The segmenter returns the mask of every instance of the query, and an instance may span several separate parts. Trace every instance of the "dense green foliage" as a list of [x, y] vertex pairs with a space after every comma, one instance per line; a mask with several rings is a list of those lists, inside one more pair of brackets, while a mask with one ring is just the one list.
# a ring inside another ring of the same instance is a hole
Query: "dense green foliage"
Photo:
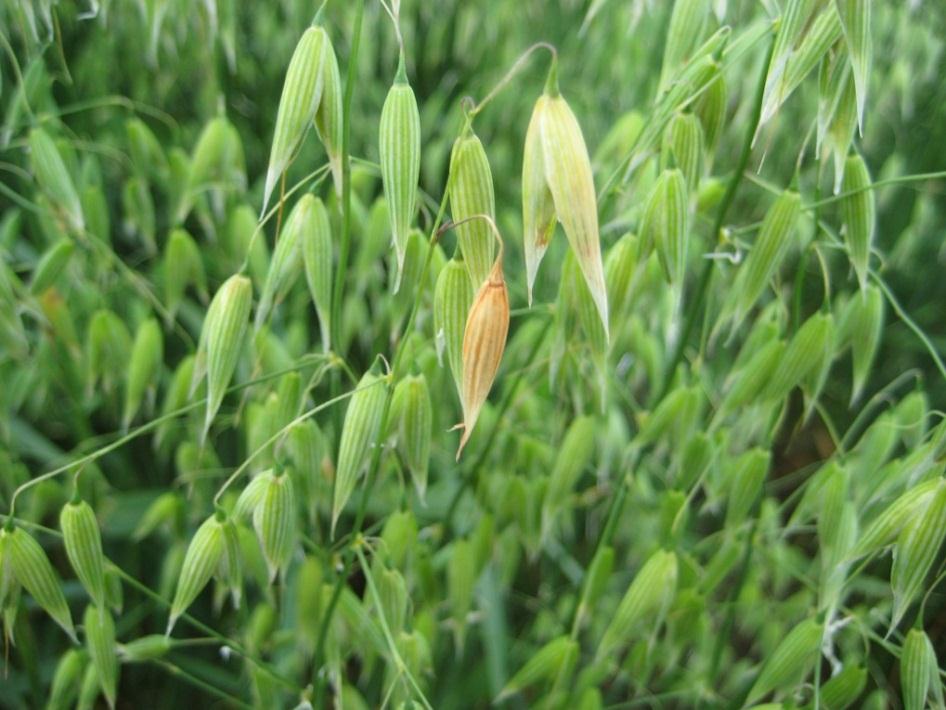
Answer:
[[[4, 0], [0, 7], [0, 602], [5, 654], [0, 706], [235, 707], [750, 707], [943, 707], [946, 532], [945, 302], [946, 10], [940, 0], [408, 0], [214, 1]], [[529, 306], [528, 267], [541, 257]], [[544, 224], [555, 230], [542, 259]]]

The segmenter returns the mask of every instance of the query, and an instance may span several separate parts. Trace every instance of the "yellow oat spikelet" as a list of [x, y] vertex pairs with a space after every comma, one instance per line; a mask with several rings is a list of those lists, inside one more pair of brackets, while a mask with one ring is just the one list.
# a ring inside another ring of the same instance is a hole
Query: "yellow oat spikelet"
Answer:
[[464, 331], [462, 355], [461, 401], [463, 413], [463, 423], [457, 426], [463, 430], [457, 453], [457, 461], [468, 440], [497, 374], [506, 342], [510, 316], [509, 299], [502, 268], [503, 250], [502, 241], [493, 222], [488, 220], [499, 243], [499, 250], [488, 277], [482, 284], [475, 296], [468, 315]]

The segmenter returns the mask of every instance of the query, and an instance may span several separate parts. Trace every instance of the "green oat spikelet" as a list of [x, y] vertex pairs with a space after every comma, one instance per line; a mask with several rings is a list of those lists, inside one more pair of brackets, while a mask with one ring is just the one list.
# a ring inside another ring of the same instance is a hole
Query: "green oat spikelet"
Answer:
[[901, 650], [900, 665], [901, 684], [904, 710], [925, 710], [931, 685], [940, 683], [935, 652], [927, 634], [919, 628], [913, 628], [907, 633]]
[[13, 577], [33, 598], [40, 607], [49, 614], [58, 625], [63, 629], [73, 642], [78, 643], [70, 611], [61, 587], [61, 583], [43, 549], [30, 535], [20, 528], [16, 527], [11, 530], [7, 529], [0, 531], [0, 547], [4, 547], [4, 564], [8, 565]]
[[633, 630], [641, 623], [652, 623], [655, 618], [661, 618], [667, 611], [675, 596], [678, 576], [678, 563], [676, 555], [672, 551], [657, 550], [643, 565], [628, 588], [610, 622], [605, 630], [598, 647], [596, 659], [601, 660], [605, 658], [620, 646], [628, 646]]
[[96, 670], [101, 688], [110, 708], [114, 708], [116, 700], [119, 674], [120, 670], [117, 653], [114, 621], [108, 609], [94, 605], [88, 605], [84, 613], [83, 622], [87, 648], [92, 665]]
[[[212, 422], [221, 404], [240, 357], [244, 337], [247, 329], [252, 299], [252, 286], [248, 276], [234, 275], [221, 285], [209, 307], [201, 335], [194, 375], [199, 380], [205, 372], [207, 377], [207, 405], [201, 438], [205, 438]], [[201, 367], [202, 358], [205, 364]]]
[[890, 626], [891, 630], [897, 626], [921, 588], [926, 577], [935, 560], [946, 533], [946, 481], [940, 478], [940, 483], [923, 512], [907, 522], [897, 540], [890, 580], [894, 601]]
[[323, 27], [309, 26], [298, 41], [288, 66], [277, 111], [274, 133], [266, 176], [261, 214], [265, 213], [277, 181], [288, 168], [309, 126], [316, 117], [322, 95], [325, 78], [324, 59], [326, 52], [327, 36]]
[[380, 446], [382, 417], [388, 396], [386, 378], [369, 371], [364, 374], [350, 400], [342, 428], [335, 479], [332, 507], [331, 526], [333, 535], [338, 520], [376, 446]]
[[60, 513], [60, 526], [68, 559], [83, 586], [96, 606], [104, 608], [106, 599], [104, 561], [99, 525], [94, 512], [89, 504], [84, 501], [76, 500], [65, 505]]
[[776, 690], [788, 690], [806, 677], [813, 667], [819, 656], [823, 632], [823, 625], [815, 619], [806, 619], [791, 630], [767, 658], [746, 699], [746, 705], [750, 706]]
[[131, 422], [139, 410], [146, 393], [152, 393], [148, 401], [153, 401], [153, 395], [157, 388], [157, 383], [164, 357], [164, 342], [160, 327], [155, 319], [149, 318], [140, 325], [135, 336], [127, 369], [124, 406], [122, 421], [123, 429], [127, 430]]
[[333, 257], [331, 228], [328, 213], [323, 202], [317, 198], [311, 204], [311, 209], [302, 227], [300, 237], [300, 246], [307, 284], [318, 316], [323, 349], [326, 353], [331, 349], [330, 334], [330, 321], [333, 274]]
[[876, 207], [869, 173], [862, 157], [856, 153], [847, 158], [845, 165], [842, 186], [842, 193], [857, 192], [845, 197], [841, 202], [844, 230], [844, 236], [851, 262], [855, 270], [861, 290], [866, 289], [870, 256], [873, 241], [876, 218]]
[[55, 142], [43, 128], [35, 128], [30, 131], [28, 142], [30, 153], [30, 161], [38, 183], [53, 205], [58, 214], [71, 231], [81, 233], [86, 228], [81, 202], [74, 183]]
[[187, 549], [177, 582], [176, 589], [171, 607], [166, 632], [166, 636], [170, 634], [177, 620], [186, 610], [211, 579], [224, 556], [226, 543], [224, 537], [224, 527], [225, 521], [223, 513], [216, 513], [203, 522], [196, 532]]
[[473, 287], [477, 288], [488, 277], [494, 258], [494, 240], [487, 223], [480, 219], [468, 219], [477, 215], [486, 215], [495, 220], [495, 202], [493, 181], [488, 158], [481, 142], [468, 124], [454, 143], [451, 153], [448, 182], [450, 194], [450, 206], [453, 220], [458, 223], [456, 228], [458, 244]]
[[292, 553], [296, 523], [296, 502], [291, 477], [284, 471], [267, 475], [262, 496], [253, 513], [253, 522], [268, 568], [270, 584], [274, 581], [278, 573], [284, 573]]
[[399, 449], [410, 473], [419, 497], [423, 502], [426, 494], [433, 425], [433, 407], [426, 378], [423, 374], [408, 376], [402, 379], [395, 388], [392, 398], [391, 410], [398, 415], [398, 435]]
[[441, 360], [444, 353], [459, 396], [461, 396], [462, 378], [462, 352], [464, 328], [472, 304], [475, 291], [471, 285], [468, 272], [462, 260], [454, 257], [441, 269], [436, 282], [434, 294], [434, 319], [435, 341], [438, 356]]
[[410, 227], [415, 213], [421, 158], [421, 132], [419, 112], [415, 95], [407, 80], [403, 51], [400, 56], [396, 76], [383, 105], [380, 122], [379, 147], [382, 181], [389, 210], [390, 225], [397, 265], [394, 277], [394, 293], [399, 290]]

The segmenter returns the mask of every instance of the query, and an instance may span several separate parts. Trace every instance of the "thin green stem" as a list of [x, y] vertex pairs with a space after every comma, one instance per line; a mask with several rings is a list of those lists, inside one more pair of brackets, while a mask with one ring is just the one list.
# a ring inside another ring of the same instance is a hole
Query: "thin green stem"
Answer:
[[906, 312], [899, 303], [893, 293], [886, 284], [875, 271], [871, 270], [870, 277], [875, 281], [894, 310], [900, 318], [918, 337], [929, 353], [941, 375], [946, 379], [946, 366], [937, 351], [933, 344], [925, 333]]
[[342, 167], [342, 229], [340, 237], [338, 262], [331, 309], [332, 344], [341, 343], [341, 305], [346, 281], [350, 247], [352, 211], [351, 202], [351, 163], [350, 152], [351, 130], [351, 109], [354, 87], [356, 80], [365, 0], [359, 0], [355, 14], [353, 38], [348, 64], [343, 102], [343, 117], [341, 155]]
[[550, 52], [553, 64], [557, 62], [557, 51], [555, 47], [549, 43], [545, 42], [538, 42], [526, 49], [514, 63], [504, 76], [484, 98], [471, 109], [468, 115], [472, 119], [508, 85], [523, 68], [533, 53], [540, 49], [545, 49]]
[[202, 690], [211, 695], [237, 707], [249, 710], [253, 710], [253, 706], [234, 696], [213, 686], [170, 661], [162, 659], [152, 659], [152, 663], [168, 672], [171, 675], [182, 679], [186, 682]]
[[[10, 517], [15, 516], [15, 505], [17, 497], [26, 490], [44, 481], [86, 464], [103, 456], [165, 423], [197, 409], [206, 403], [207, 398], [205, 397], [143, 424], [121, 436], [115, 441], [21, 484], [12, 494], [10, 506]], [[326, 357], [320, 354], [314, 354], [301, 359], [295, 366], [229, 387], [227, 393], [236, 392], [298, 370]]]
[[332, 398], [304, 412], [277, 431], [251, 453], [231, 475], [225, 481], [212, 499], [215, 507], [218, 503], [220, 498], [227, 489], [248, 467], [251, 462], [271, 445], [281, 438], [293, 427], [329, 407], [352, 396], [356, 393], [370, 388], [382, 383], [382, 379], [357, 388]]

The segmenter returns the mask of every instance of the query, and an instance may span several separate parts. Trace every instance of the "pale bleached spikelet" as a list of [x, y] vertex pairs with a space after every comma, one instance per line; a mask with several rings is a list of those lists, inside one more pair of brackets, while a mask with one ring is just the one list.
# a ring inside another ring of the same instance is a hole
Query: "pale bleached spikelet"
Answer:
[[342, 429], [338, 455], [332, 506], [332, 519], [331, 526], [333, 535], [339, 517], [365, 467], [371, 458], [376, 446], [380, 445], [382, 420], [388, 396], [388, 387], [384, 378], [369, 371], [363, 375], [349, 403]]
[[30, 159], [33, 171], [40, 187], [52, 202], [54, 207], [69, 228], [78, 232], [83, 232], [85, 224], [81, 203], [73, 181], [54, 141], [42, 128], [35, 128], [30, 131], [29, 138]]
[[120, 670], [118, 661], [114, 621], [109, 611], [103, 607], [98, 607], [93, 604], [86, 607], [83, 619], [86, 645], [92, 665], [96, 669], [101, 687], [110, 708], [115, 707], [119, 674]]
[[434, 294], [434, 322], [436, 347], [439, 358], [445, 351], [448, 364], [458, 395], [462, 397], [462, 352], [465, 325], [475, 293], [470, 281], [468, 272], [461, 259], [453, 258], [444, 267], [438, 276]]
[[779, 96], [783, 87], [783, 75], [790, 57], [801, 34], [814, 8], [814, 0], [787, 0], [779, 18], [763, 93], [763, 108], [756, 136], [763, 125], [774, 112], [773, 106], [777, 107], [780, 102]]
[[396, 253], [397, 269], [394, 279], [394, 292], [399, 290], [410, 226], [414, 216], [420, 168], [421, 146], [420, 119], [416, 98], [408, 82], [402, 53], [400, 58], [397, 73], [383, 105], [380, 122], [379, 147], [382, 181], [388, 205], [392, 238]]
[[304, 263], [302, 244], [304, 240], [318, 226], [315, 221], [316, 197], [307, 192], [295, 204], [278, 236], [257, 307], [254, 322], [254, 328], [257, 332], [262, 328], [275, 305], [282, 301], [303, 271]]
[[535, 105], [527, 130], [524, 146], [522, 180], [524, 257], [526, 269], [528, 302], [531, 307], [533, 289], [538, 269], [554, 232], [556, 220], [555, 209], [552, 196], [547, 183], [541, 135], [542, 125], [542, 113], [539, 109], [545, 105], [544, 96]]
[[226, 521], [223, 513], [215, 513], [198, 528], [187, 549], [177, 582], [175, 593], [171, 607], [166, 633], [169, 635], [176, 621], [186, 610], [211, 579], [218, 567], [224, 555], [226, 546], [224, 528]]
[[872, 11], [873, 3], [869, 0], [836, 0], [837, 12], [840, 18], [850, 58], [856, 95], [856, 111], [858, 124], [862, 135], [864, 114], [873, 54], [873, 45], [871, 33]]
[[265, 213], [269, 200], [278, 180], [288, 167], [309, 125], [315, 118], [322, 94], [324, 78], [323, 60], [327, 35], [322, 27], [311, 26], [303, 34], [296, 46], [288, 67], [277, 112], [275, 128], [265, 182], [263, 204], [261, 213]]
[[910, 520], [897, 539], [890, 579], [894, 600], [890, 628], [895, 628], [903, 617], [912, 602], [921, 589], [928, 573], [937, 557], [946, 532], [946, 482], [940, 478], [940, 484], [923, 513]]
[[322, 60], [322, 93], [315, 116], [315, 125], [329, 159], [336, 196], [340, 197], [342, 193], [342, 140], [343, 118], [343, 89], [336, 55], [329, 36], [325, 32]]
[[770, 91], [767, 83], [760, 120], [760, 126], [766, 123], [774, 117], [778, 110], [803, 81], [818, 65], [827, 54], [830, 49], [840, 37], [842, 32], [840, 21], [833, 5], [828, 5], [813, 21], [796, 48], [789, 55], [780, 75]]
[[308, 286], [318, 315], [323, 348], [326, 352], [330, 350], [330, 317], [331, 307], [333, 255], [332, 249], [331, 228], [328, 213], [321, 199], [315, 198], [311, 206], [311, 213], [303, 225], [300, 236], [302, 257]]
[[751, 689], [746, 700], [746, 706], [752, 705], [776, 689], [788, 689], [807, 675], [818, 659], [822, 640], [823, 625], [814, 619], [807, 619], [793, 628], [766, 660], [759, 675]]
[[94, 512], [87, 502], [78, 500], [65, 504], [60, 515], [60, 523], [65, 549], [70, 563], [83, 586], [96, 606], [104, 608], [106, 599], [104, 560], [99, 526]]
[[149, 318], [140, 325], [136, 334], [127, 368], [127, 374], [124, 407], [122, 422], [123, 428], [127, 429], [137, 413], [147, 392], [155, 393], [157, 387], [157, 383], [164, 356], [163, 335], [156, 319]]
[[470, 127], [466, 126], [462, 134], [455, 142], [451, 152], [448, 183], [450, 191], [450, 207], [453, 220], [458, 223], [456, 229], [459, 248], [474, 288], [478, 287], [488, 276], [494, 259], [494, 240], [488, 224], [482, 220], [465, 220], [476, 215], [487, 215], [495, 220], [495, 200], [492, 176], [487, 155], [481, 142]]
[[[204, 343], [205, 351], [207, 382], [207, 405], [202, 435], [204, 438], [220, 405], [238, 363], [248, 323], [252, 298], [252, 285], [248, 276], [234, 275], [221, 286], [210, 305], [201, 338]], [[203, 339], [204, 331], [208, 337]]]
[[457, 461], [472, 432], [482, 407], [485, 402], [499, 368], [507, 337], [510, 314], [508, 292], [503, 275], [502, 263], [503, 251], [501, 246], [489, 276], [480, 287], [469, 311], [464, 330], [462, 354], [462, 377], [461, 400], [464, 422], [459, 426], [463, 431], [456, 455]]
[[846, 160], [842, 184], [842, 193], [855, 192], [843, 198], [841, 202], [845, 238], [850, 258], [855, 270], [861, 290], [866, 288], [871, 248], [874, 234], [876, 210], [870, 175], [862, 157], [855, 153]]
[[554, 65], [545, 91], [536, 102], [526, 137], [523, 165], [523, 211], [525, 256], [530, 304], [536, 272], [552, 235], [556, 217], [562, 225], [569, 243], [574, 252], [608, 337], [608, 305], [600, 245], [596, 196], [590, 160], [578, 120], [558, 90]]
[[70, 611], [61, 587], [61, 583], [43, 549], [30, 535], [20, 528], [0, 530], [0, 547], [4, 548], [3, 563], [12, 574], [12, 578], [28, 592], [42, 609], [46, 611], [74, 642], [77, 642]]
[[280, 570], [284, 573], [291, 556], [295, 532], [296, 514], [295, 496], [290, 476], [283, 471], [277, 474], [268, 475], [262, 497], [253, 514], [253, 523], [268, 567], [270, 584], [274, 581]]

